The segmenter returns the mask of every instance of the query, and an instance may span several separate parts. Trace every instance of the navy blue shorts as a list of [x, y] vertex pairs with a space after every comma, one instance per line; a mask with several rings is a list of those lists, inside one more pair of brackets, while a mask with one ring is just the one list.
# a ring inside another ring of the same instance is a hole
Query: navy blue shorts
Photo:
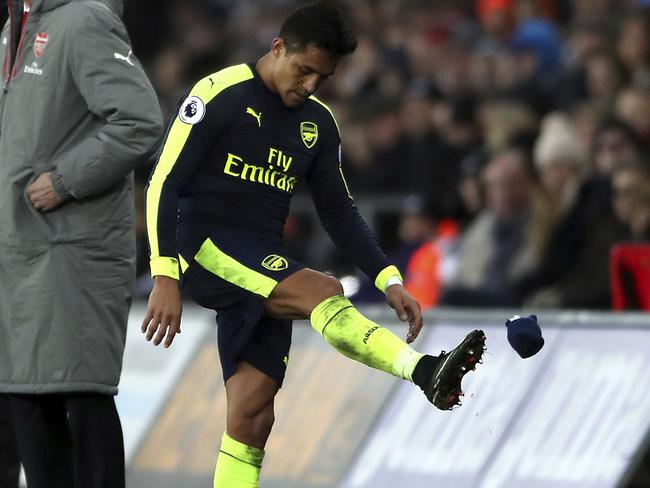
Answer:
[[247, 362], [282, 385], [288, 361], [291, 342], [292, 321], [276, 319], [264, 315], [263, 300], [268, 297], [279, 282], [305, 267], [285, 255], [280, 239], [239, 228], [214, 228], [203, 234], [196, 228], [193, 236], [199, 235], [201, 240], [195, 243], [192, 258], [182, 256], [187, 265], [182, 278], [183, 288], [199, 305], [217, 311], [217, 340], [224, 382], [233, 375], [240, 360]]

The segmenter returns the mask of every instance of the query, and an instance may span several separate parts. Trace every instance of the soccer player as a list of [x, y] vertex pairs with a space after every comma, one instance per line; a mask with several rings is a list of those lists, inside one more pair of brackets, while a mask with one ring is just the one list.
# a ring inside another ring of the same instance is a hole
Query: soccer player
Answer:
[[[149, 341], [169, 347], [180, 328], [181, 304], [180, 279], [185, 290], [201, 305], [217, 311], [218, 343], [227, 397], [227, 424], [215, 470], [214, 487], [257, 487], [265, 447], [274, 419], [274, 398], [283, 381], [289, 355], [292, 319], [310, 319], [312, 327], [331, 345], [346, 356], [418, 385], [437, 408], [448, 409], [458, 403], [462, 376], [481, 359], [485, 338], [481, 331], [472, 331], [457, 348], [438, 357], [418, 353], [407, 344], [416, 338], [422, 326], [420, 306], [404, 289], [399, 270], [389, 263], [355, 207], [341, 171], [340, 133], [331, 110], [313, 95], [325, 80], [333, 75], [340, 58], [353, 52], [357, 42], [343, 23], [337, 10], [323, 2], [301, 7], [286, 19], [269, 52], [255, 63], [232, 66], [205, 77], [191, 89], [170, 126], [161, 154], [149, 182], [146, 196], [148, 233], [151, 250], [151, 269], [155, 281], [141, 330]], [[406, 342], [362, 315], [344, 296], [340, 282], [332, 276], [308, 268], [286, 256], [282, 248], [282, 231], [292, 195], [299, 181], [306, 181], [323, 225], [336, 244], [372, 278], [398, 316], [410, 324]]]

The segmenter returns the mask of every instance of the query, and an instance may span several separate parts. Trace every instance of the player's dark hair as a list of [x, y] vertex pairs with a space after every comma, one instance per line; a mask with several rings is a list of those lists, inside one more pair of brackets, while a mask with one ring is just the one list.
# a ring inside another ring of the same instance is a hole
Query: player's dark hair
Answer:
[[338, 58], [351, 54], [357, 48], [357, 41], [354, 35], [343, 19], [338, 9], [326, 1], [318, 1], [297, 9], [286, 19], [281, 28], [279, 35], [285, 42], [288, 52], [304, 51], [310, 43], [327, 52], [332, 56]]

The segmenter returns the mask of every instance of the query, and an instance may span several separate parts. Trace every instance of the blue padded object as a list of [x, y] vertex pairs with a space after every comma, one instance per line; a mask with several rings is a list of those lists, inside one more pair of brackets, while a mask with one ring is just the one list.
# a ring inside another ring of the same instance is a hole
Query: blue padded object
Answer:
[[523, 358], [528, 358], [540, 351], [544, 344], [544, 340], [542, 336], [542, 332], [537, 320], [536, 314], [528, 317], [521, 317], [517, 315], [506, 321], [507, 335], [508, 341], [516, 352]]

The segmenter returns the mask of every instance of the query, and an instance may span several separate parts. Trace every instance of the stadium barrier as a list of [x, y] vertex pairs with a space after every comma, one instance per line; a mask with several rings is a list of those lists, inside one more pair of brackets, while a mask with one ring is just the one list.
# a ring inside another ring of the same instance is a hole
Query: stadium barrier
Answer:
[[[416, 487], [448, 486], [456, 488], [592, 488], [625, 487], [650, 439], [650, 349], [650, 315], [622, 313], [544, 312], [538, 313], [547, 344], [538, 355], [523, 361], [507, 344], [504, 321], [514, 313], [510, 310], [440, 310], [426, 314], [426, 327], [414, 346], [419, 350], [436, 353], [457, 343], [468, 330], [481, 327], [486, 333], [488, 349], [482, 365], [464, 380], [464, 405], [450, 412], [440, 412], [428, 404], [417, 388], [348, 360], [331, 349], [306, 323], [296, 323], [287, 379], [276, 401], [276, 422], [267, 450], [261, 485], [266, 488], [356, 487]], [[124, 426], [130, 488], [209, 486], [225, 415], [225, 398], [214, 338], [212, 313], [188, 307], [184, 313], [182, 332], [170, 349], [153, 348], [141, 338], [138, 326], [145, 309], [136, 306], [132, 313], [122, 383], [117, 399]], [[391, 310], [381, 307], [363, 309], [369, 316], [405, 337], [407, 327], [398, 324]]]

